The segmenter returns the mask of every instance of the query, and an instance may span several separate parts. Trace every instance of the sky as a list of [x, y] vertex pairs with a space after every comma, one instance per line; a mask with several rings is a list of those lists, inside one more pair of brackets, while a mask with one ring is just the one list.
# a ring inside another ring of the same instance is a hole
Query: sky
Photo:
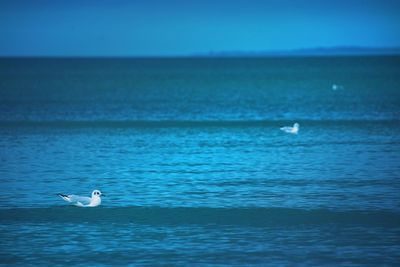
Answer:
[[0, 56], [168, 56], [202, 54], [211, 52], [234, 51], [254, 51], [287, 50], [320, 47], [351, 46], [382, 47], [400, 47], [400, 1], [396, 0], [266, 0], [203, 0], [199, 1], [181, 0], [98, 0], [94, 1], [82, 0], [37, 0], [33, 1], [21, 0], [0, 0]]

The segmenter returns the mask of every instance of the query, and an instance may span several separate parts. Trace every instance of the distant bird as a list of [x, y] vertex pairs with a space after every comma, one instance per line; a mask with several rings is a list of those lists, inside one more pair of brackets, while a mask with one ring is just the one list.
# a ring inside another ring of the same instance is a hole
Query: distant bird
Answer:
[[76, 206], [81, 207], [95, 207], [100, 205], [101, 203], [101, 196], [105, 196], [98, 190], [94, 190], [92, 193], [91, 198], [89, 197], [80, 196], [76, 195], [72, 195], [58, 194], [61, 198], [70, 203]]
[[293, 127], [289, 126], [281, 127], [280, 130], [284, 131], [284, 132], [293, 134], [297, 134], [299, 130], [299, 125], [298, 123], [294, 123]]
[[342, 90], [344, 89], [344, 86], [335, 84], [334, 84], [333, 83], [332, 88], [333, 91]]

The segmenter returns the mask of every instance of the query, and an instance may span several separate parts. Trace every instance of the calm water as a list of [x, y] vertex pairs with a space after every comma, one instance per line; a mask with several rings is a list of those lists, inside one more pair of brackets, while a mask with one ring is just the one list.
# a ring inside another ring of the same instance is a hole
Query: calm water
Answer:
[[[338, 58], [164, 59], [0, 59], [0, 265], [43, 266], [69, 265], [94, 266], [117, 265], [260, 265], [340, 266], [378, 265], [397, 266], [400, 258], [400, 57], [347, 57]], [[86, 209], [68, 206], [55, 193], [90, 194], [93, 189], [99, 189], [106, 195], [100, 208]], [[278, 128], [300, 122], [299, 135], [284, 134]]]

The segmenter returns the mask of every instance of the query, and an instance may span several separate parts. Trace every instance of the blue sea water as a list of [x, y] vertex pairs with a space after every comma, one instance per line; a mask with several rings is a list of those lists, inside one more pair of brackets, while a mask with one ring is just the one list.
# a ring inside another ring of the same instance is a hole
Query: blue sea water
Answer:
[[[288, 266], [396, 266], [400, 261], [400, 57], [295, 57], [291, 58], [165, 58], [110, 59], [0, 58], [0, 265], [27, 266], [78, 266], [141, 265]], [[99, 208], [69, 207], [56, 193], [89, 195], [93, 189], [100, 189], [105, 195]], [[284, 134], [279, 127], [300, 123], [299, 135]]]

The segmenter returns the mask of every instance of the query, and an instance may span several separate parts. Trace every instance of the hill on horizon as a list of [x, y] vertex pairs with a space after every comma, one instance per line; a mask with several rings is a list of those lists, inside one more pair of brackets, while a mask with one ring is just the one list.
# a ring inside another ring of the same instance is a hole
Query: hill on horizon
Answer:
[[400, 47], [369, 47], [347, 46], [340, 46], [336, 47], [322, 47], [308, 48], [288, 50], [273, 50], [251, 51], [211, 51], [206, 54], [197, 54], [197, 56], [337, 56], [378, 55], [400, 55]]

